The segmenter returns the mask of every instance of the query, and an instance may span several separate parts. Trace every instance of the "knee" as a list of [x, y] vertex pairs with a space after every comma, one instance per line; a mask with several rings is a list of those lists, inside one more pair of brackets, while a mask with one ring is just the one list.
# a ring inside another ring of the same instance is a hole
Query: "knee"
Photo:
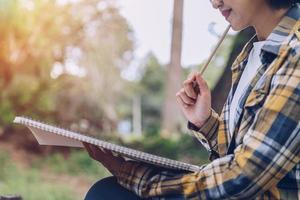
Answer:
[[116, 182], [116, 181], [115, 177], [108, 177], [103, 179], [102, 179], [95, 183], [89, 190], [86, 195], [85, 200], [94, 200], [99, 199], [99, 196], [105, 196], [105, 194], [111, 190], [112, 184], [113, 186]]

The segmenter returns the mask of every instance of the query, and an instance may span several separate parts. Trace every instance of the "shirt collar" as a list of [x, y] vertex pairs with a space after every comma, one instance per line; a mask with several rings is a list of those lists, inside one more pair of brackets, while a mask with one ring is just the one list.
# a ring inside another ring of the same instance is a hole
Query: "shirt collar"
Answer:
[[232, 65], [231, 69], [232, 71], [239, 70], [243, 70], [241, 69], [245, 66], [240, 64], [245, 62], [244, 61], [248, 58], [248, 57], [252, 48], [253, 48], [253, 43], [257, 41], [258, 41], [256, 35], [254, 35], [246, 44], [243, 48], [241, 52], [237, 57], [235, 60], [235, 61]]
[[291, 32], [294, 31], [293, 28], [300, 17], [300, 8], [298, 5], [294, 5], [296, 6], [291, 7], [284, 16], [268, 37], [265, 44], [262, 48], [262, 51], [273, 54], [277, 56], [278, 56], [280, 52], [280, 48], [281, 48], [283, 44], [285, 44], [289, 42], [288, 38]]

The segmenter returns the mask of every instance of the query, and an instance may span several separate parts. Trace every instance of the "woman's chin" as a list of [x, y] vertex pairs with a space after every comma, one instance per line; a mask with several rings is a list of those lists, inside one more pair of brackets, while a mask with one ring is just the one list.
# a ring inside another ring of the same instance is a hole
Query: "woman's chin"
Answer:
[[247, 28], [248, 27], [250, 26], [241, 25], [241, 24], [230, 23], [231, 27], [232, 30], [237, 31], [241, 31]]
[[243, 30], [239, 27], [235, 26], [231, 24], [231, 29], [235, 31], [240, 31]]

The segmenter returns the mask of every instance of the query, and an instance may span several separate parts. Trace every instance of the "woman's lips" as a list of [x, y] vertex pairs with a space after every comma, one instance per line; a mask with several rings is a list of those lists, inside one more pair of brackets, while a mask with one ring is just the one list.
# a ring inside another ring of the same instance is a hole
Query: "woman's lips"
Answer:
[[225, 17], [226, 21], [227, 19], [230, 15], [231, 11], [231, 9], [229, 9], [221, 11], [222, 15]]

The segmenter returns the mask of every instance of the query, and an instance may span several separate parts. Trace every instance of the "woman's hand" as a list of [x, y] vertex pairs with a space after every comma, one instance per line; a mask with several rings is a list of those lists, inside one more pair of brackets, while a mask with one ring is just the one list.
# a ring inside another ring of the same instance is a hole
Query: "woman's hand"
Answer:
[[206, 121], [210, 117], [211, 113], [211, 94], [207, 84], [203, 78], [202, 78], [200, 73], [194, 72], [190, 74], [188, 79], [183, 82], [183, 88], [178, 91], [176, 95], [177, 100], [186, 118], [195, 125], [200, 128]]
[[122, 165], [125, 161], [122, 157], [118, 157], [113, 155], [110, 151], [106, 152], [105, 152], [102, 150], [97, 146], [91, 144], [85, 143], [83, 143], [83, 144], [85, 148], [88, 152], [91, 158], [100, 162], [106, 168], [111, 172], [111, 174], [115, 175], [119, 172]]

